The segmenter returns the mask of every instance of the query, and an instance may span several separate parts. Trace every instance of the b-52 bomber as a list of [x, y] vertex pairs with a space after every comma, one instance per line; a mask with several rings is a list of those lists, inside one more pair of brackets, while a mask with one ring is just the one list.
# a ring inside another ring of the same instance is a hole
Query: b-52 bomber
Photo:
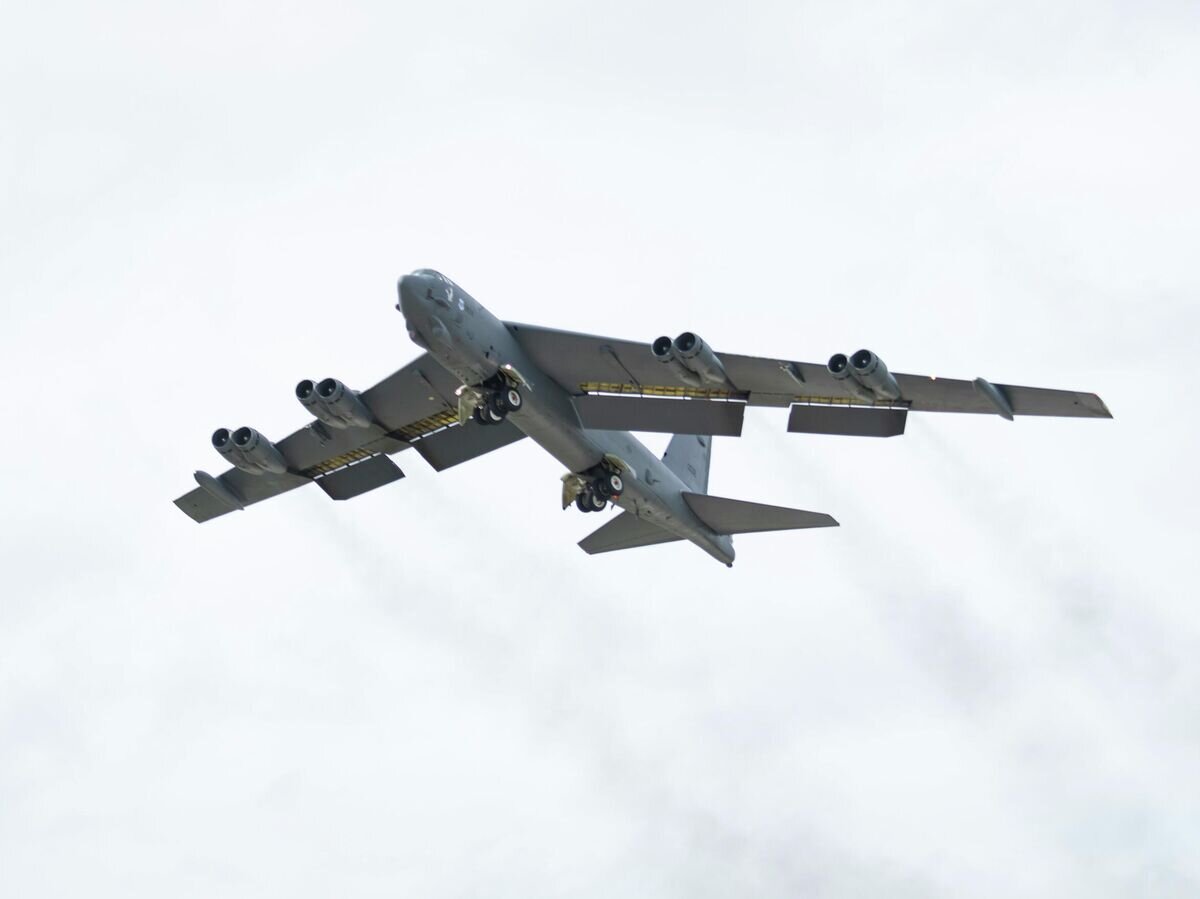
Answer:
[[[405, 477], [390, 457], [411, 447], [438, 472], [529, 437], [563, 465], [561, 502], [584, 512], [599, 512], [612, 504], [623, 511], [578, 544], [592, 554], [687, 539], [729, 567], [735, 559], [732, 536], [740, 533], [837, 526], [830, 515], [716, 497], [707, 493], [713, 436], [739, 436], [747, 406], [787, 407], [789, 432], [884, 437], [902, 435], [909, 411], [995, 414], [1010, 421], [1017, 415], [1112, 418], [1104, 403], [1095, 394], [892, 373], [875, 353], [834, 354], [825, 365], [716, 352], [693, 332], [660, 337], [649, 344], [500, 321], [452, 280], [429, 268], [399, 278], [399, 308], [411, 339], [426, 352], [373, 387], [358, 393], [336, 379], [301, 380], [294, 393], [314, 420], [275, 444], [251, 427], [215, 430], [211, 443], [231, 468], [218, 476], [196, 471], [197, 487], [175, 503], [199, 523], [313, 482], [334, 500], [346, 500]], [[659, 460], [630, 431], [673, 433], [665, 455]]]

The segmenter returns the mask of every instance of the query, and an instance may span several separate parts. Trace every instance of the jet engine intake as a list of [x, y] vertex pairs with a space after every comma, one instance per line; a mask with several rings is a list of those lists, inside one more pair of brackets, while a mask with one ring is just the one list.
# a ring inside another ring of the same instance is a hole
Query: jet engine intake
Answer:
[[279, 450], [268, 440], [253, 428], [243, 427], [231, 433], [227, 428], [220, 428], [212, 434], [213, 447], [233, 466], [248, 473], [256, 475], [266, 473], [281, 474], [287, 472], [287, 464]]
[[339, 379], [327, 378], [318, 383], [308, 379], [300, 381], [294, 390], [300, 402], [313, 416], [326, 425], [339, 429], [369, 426], [373, 420], [372, 414], [355, 391], [349, 390]]
[[853, 375], [848, 357], [843, 353], [838, 353], [831, 356], [827, 364], [827, 368], [834, 380], [838, 382], [849, 392], [855, 396], [867, 402], [875, 402], [876, 398], [873, 392], [858, 382]]
[[674, 344], [670, 337], [664, 335], [656, 339], [651, 346], [653, 355], [669, 369], [676, 379], [685, 384], [694, 387], [700, 387], [702, 382], [700, 376], [689, 368], [678, 358]]
[[676, 356], [682, 364], [697, 375], [703, 381], [714, 386], [724, 386], [729, 382], [721, 361], [702, 339], [692, 332], [682, 332], [675, 340], [673, 344]]
[[856, 380], [881, 400], [895, 401], [901, 399], [901, 391], [898, 384], [881, 359], [869, 350], [859, 349], [849, 360], [851, 372]]

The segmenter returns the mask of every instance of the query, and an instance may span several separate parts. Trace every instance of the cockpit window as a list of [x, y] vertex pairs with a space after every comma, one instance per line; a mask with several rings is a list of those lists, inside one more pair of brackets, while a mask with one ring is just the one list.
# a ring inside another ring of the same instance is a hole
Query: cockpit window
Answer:
[[414, 275], [432, 277], [447, 283], [449, 283], [448, 279], [438, 271], [431, 269], [418, 269], [411, 273]]

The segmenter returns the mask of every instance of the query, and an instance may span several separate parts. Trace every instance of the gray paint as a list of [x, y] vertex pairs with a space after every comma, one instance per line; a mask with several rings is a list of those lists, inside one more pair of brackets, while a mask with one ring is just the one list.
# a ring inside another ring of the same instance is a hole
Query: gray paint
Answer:
[[806, 433], [851, 436], [888, 437], [903, 435], [905, 429], [907, 409], [878, 409], [854, 407], [847, 408], [806, 404], [793, 405], [788, 420], [787, 431], [794, 433]]
[[623, 430], [677, 434], [724, 436], [741, 437], [745, 407], [744, 403], [628, 396], [584, 395], [575, 398], [574, 402], [581, 421], [585, 427], [604, 430]]
[[400, 468], [385, 455], [377, 455], [369, 459], [337, 470], [316, 480], [317, 485], [333, 500], [347, 500], [403, 478], [404, 474]]
[[[847, 360], [839, 354], [827, 365], [714, 353], [691, 331], [650, 345], [500, 321], [458, 285], [435, 270], [422, 269], [399, 279], [399, 303], [411, 339], [430, 352], [362, 394], [353, 394], [333, 378], [322, 383], [332, 401], [349, 396], [354, 405], [340, 430], [318, 420], [274, 445], [249, 428], [242, 431], [273, 464], [246, 471], [232, 469], [175, 502], [197, 522], [232, 511], [231, 495], [248, 504], [306, 483], [314, 474], [333, 498], [349, 498], [402, 477], [391, 463], [362, 461], [413, 446], [438, 472], [529, 436], [584, 486], [619, 459], [625, 488], [610, 501], [631, 516], [697, 546], [726, 565], [733, 565], [732, 533], [837, 525], [829, 515], [706, 497], [712, 434], [739, 436], [746, 405], [782, 406], [799, 399], [789, 415], [789, 431], [891, 437], [903, 432], [908, 410], [1111, 417], [1101, 399], [1091, 394], [892, 374], [876, 355], [860, 350], [849, 362], [854, 378], [846, 378]], [[498, 425], [455, 424], [461, 391], [470, 388], [463, 400], [481, 395], [500, 376], [518, 385], [523, 404]], [[664, 358], [677, 359], [706, 372], [681, 388], [663, 384]], [[676, 433], [665, 461], [659, 459], [629, 432], [628, 428]], [[641, 540], [622, 525], [589, 542], [584, 548]], [[848, 400], [882, 407], [878, 409], [815, 407], [813, 401], [844, 406]], [[880, 401], [865, 401], [855, 377], [870, 385]], [[320, 475], [331, 461], [352, 463], [344, 472]], [[298, 397], [312, 386], [301, 381]], [[433, 432], [420, 431], [433, 421]]]

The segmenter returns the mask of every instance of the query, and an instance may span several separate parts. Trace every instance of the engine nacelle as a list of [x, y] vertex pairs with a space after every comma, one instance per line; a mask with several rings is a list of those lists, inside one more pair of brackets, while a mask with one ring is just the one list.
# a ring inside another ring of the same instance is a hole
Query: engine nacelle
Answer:
[[827, 368], [834, 380], [838, 382], [849, 392], [855, 396], [867, 402], [875, 402], [876, 398], [873, 392], [859, 383], [853, 375], [848, 357], [842, 353], [838, 353], [831, 356], [827, 364]]
[[[248, 474], [262, 474], [266, 472], [282, 473], [287, 471], [287, 463], [283, 463], [283, 457], [267, 439], [251, 427], [242, 427], [230, 434], [228, 427], [219, 427], [212, 434], [212, 445], [226, 462]], [[247, 455], [242, 448], [242, 444], [252, 445], [252, 449], [258, 451], [256, 456]], [[238, 436], [242, 437], [241, 444], [237, 441]], [[263, 443], [270, 449], [264, 451]], [[260, 458], [268, 464], [259, 463]]]
[[682, 364], [696, 374], [702, 381], [715, 386], [724, 386], [729, 382], [722, 364], [715, 354], [702, 339], [692, 332], [683, 332], [674, 340], [674, 348], [676, 356]]
[[856, 380], [874, 394], [877, 399], [894, 401], [901, 399], [901, 391], [898, 384], [881, 359], [869, 350], [861, 349], [850, 357], [850, 369]]
[[[229, 429], [221, 427], [213, 432], [211, 440], [213, 446], [227, 463], [239, 468], [244, 467], [241, 457], [232, 441], [232, 435]], [[254, 469], [256, 474], [258, 469]]]
[[280, 474], [287, 472], [287, 463], [274, 445], [253, 428], [243, 427], [231, 433], [225, 428], [221, 428], [213, 433], [212, 442], [217, 451], [229, 462], [240, 470], [253, 474], [271, 473]]
[[670, 337], [664, 335], [658, 338], [653, 342], [651, 347], [653, 355], [669, 369], [678, 381], [693, 387], [701, 387], [701, 379], [699, 375], [684, 365], [677, 356], [673, 342]]
[[306, 379], [298, 383], [294, 392], [301, 403], [312, 415], [325, 424], [338, 429], [344, 429], [350, 427], [367, 427], [373, 422], [373, 416], [356, 392], [349, 389], [337, 379], [327, 378], [318, 383]]

